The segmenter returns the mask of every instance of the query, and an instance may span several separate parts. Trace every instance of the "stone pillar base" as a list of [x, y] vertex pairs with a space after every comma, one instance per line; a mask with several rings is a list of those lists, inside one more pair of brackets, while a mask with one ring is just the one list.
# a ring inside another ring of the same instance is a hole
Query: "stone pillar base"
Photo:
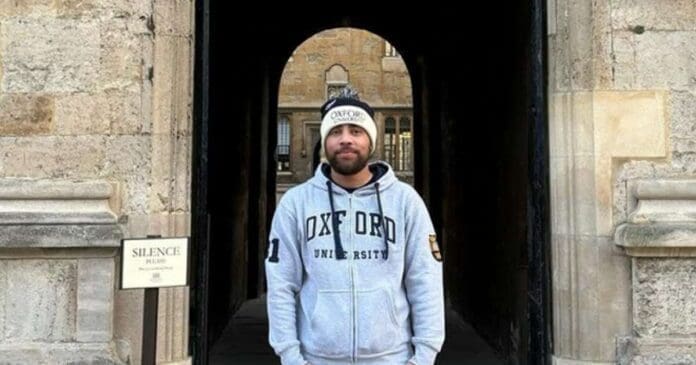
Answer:
[[190, 357], [186, 358], [188, 359], [171, 362], [166, 362], [159, 364], [162, 365], [191, 365], [192, 363], [192, 358]]
[[125, 363], [120, 360], [116, 354], [111, 343], [62, 343], [58, 344], [48, 343], [24, 343], [20, 344], [0, 344], [0, 358], [3, 364], [23, 365], [46, 364], [92, 364], [115, 365], [124, 365]]
[[666, 338], [648, 338], [627, 337], [618, 339], [618, 353], [617, 364], [622, 365], [665, 364], [692, 364], [696, 363], [696, 337]]
[[696, 236], [696, 179], [657, 179], [629, 181], [629, 200], [635, 206], [626, 222], [618, 227], [615, 234], [616, 244], [632, 257], [633, 275], [633, 336], [617, 338], [617, 363], [622, 365], [665, 364], [696, 364], [696, 318], [692, 315], [696, 308]]
[[553, 356], [553, 365], [613, 365], [616, 363], [612, 362], [607, 362], [589, 361], [581, 360], [569, 359]]

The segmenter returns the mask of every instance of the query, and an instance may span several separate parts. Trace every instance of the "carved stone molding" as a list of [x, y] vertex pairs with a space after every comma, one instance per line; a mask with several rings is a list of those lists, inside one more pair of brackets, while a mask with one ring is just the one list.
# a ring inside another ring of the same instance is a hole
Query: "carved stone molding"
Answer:
[[623, 247], [628, 255], [636, 257], [696, 257], [696, 180], [685, 180], [644, 180], [631, 182], [629, 186], [629, 209], [633, 209], [628, 218], [627, 222], [617, 227], [615, 235], [615, 241], [617, 245]]
[[632, 271], [633, 335], [619, 339], [617, 350], [619, 364], [696, 363], [696, 318], [692, 315], [696, 310], [696, 226], [696, 180], [684, 179], [632, 180], [628, 186], [628, 200], [630, 212], [626, 222], [617, 227], [614, 242], [632, 257]]
[[113, 310], [116, 264], [116, 256], [122, 235], [115, 213], [111, 209], [110, 203], [113, 193], [112, 185], [104, 181], [68, 181], [13, 179], [0, 179], [0, 294], [0, 339], [0, 358], [9, 363], [120, 363], [113, 346]]
[[81, 181], [75, 182], [65, 181], [16, 179], [0, 179], [0, 247], [39, 247], [43, 248], [72, 247], [118, 247], [122, 235], [117, 223], [117, 218], [110, 206], [113, 190], [112, 185], [104, 181]]

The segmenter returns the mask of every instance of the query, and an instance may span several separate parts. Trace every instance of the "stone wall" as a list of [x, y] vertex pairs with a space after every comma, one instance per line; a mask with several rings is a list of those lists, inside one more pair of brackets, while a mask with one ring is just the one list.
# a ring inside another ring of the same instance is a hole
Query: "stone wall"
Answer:
[[[193, 28], [193, 2], [189, 0], [167, 1], [149, 0], [127, 1], [40, 1], [8, 1], [0, 3], [0, 181], [9, 187], [21, 179], [49, 186], [89, 181], [110, 186], [109, 209], [122, 237], [142, 237], [149, 234], [180, 236], [189, 234], [190, 200]], [[118, 355], [111, 360], [139, 363], [142, 321], [142, 291], [117, 291], [117, 253], [98, 253], [96, 261], [83, 261], [60, 249], [61, 245], [81, 247], [77, 252], [93, 252], [88, 244], [64, 241], [51, 243], [38, 250], [24, 251], [51, 237], [51, 231], [26, 242], [3, 241], [3, 257], [23, 257], [18, 261], [0, 259], [6, 285], [31, 285], [22, 297], [9, 296], [4, 303], [6, 311], [17, 301], [36, 302], [43, 288], [58, 283], [52, 291], [55, 302], [36, 303], [51, 316], [51, 310], [77, 305], [78, 310], [42, 320], [30, 330], [5, 326], [5, 334], [0, 339], [0, 351], [10, 346], [36, 347], [40, 353], [45, 342], [80, 343], [88, 338], [107, 344]], [[187, 360], [188, 289], [161, 290], [158, 358], [162, 363]], [[112, 299], [96, 319], [114, 324], [104, 335], [92, 336], [91, 332], [80, 332], [80, 327], [94, 322], [80, 323], [79, 300], [84, 279], [97, 280], [103, 275], [107, 278], [89, 290]], [[69, 346], [60, 350], [66, 354], [87, 351], [85, 346], [71, 350]], [[22, 215], [16, 208], [3, 213], [13, 216]], [[27, 354], [26, 363], [43, 363]], [[56, 255], [66, 259], [59, 264], [53, 259]], [[89, 242], [94, 239], [88, 234], [84, 239]], [[5, 224], [3, 238], [9, 228]]]
[[[611, 1], [577, 2], [562, 0], [549, 0], [548, 8], [550, 131], [551, 149], [553, 298], [554, 321], [554, 361], [558, 364], [589, 364], [612, 363], [619, 358], [628, 363], [671, 363], [662, 355], [654, 357], [646, 353], [666, 351], [664, 346], [646, 343], [642, 336], [666, 326], [659, 311], [649, 314], [635, 309], [650, 288], [645, 275], [652, 277], [650, 282], [660, 288], [675, 288], [662, 299], [677, 300], [683, 296], [672, 281], [688, 273], [680, 269], [688, 265], [683, 261], [631, 261], [622, 246], [615, 246], [614, 230], [625, 221], [636, 205], [628, 187], [638, 179], [690, 178], [696, 168], [693, 138], [696, 134], [696, 30], [696, 4], [691, 1]], [[682, 207], [670, 206], [677, 213]], [[639, 344], [632, 347], [625, 343]]]

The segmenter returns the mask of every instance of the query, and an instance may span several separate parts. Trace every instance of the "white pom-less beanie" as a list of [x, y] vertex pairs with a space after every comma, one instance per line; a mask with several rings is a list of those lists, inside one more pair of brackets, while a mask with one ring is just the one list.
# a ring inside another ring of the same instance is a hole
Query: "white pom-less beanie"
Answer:
[[329, 131], [333, 128], [340, 125], [349, 124], [355, 125], [364, 129], [368, 135], [371, 141], [371, 153], [375, 151], [377, 138], [377, 128], [373, 118], [375, 113], [369, 105], [353, 97], [339, 97], [328, 101], [321, 107], [322, 119], [320, 130], [322, 147], [324, 147]]

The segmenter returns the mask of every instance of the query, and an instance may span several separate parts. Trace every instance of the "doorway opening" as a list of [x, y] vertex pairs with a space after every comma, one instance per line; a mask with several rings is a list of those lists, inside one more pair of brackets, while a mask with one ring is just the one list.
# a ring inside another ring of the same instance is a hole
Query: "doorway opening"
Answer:
[[[427, 203], [440, 238], [444, 257], [446, 301], [452, 314], [447, 323], [462, 320], [502, 363], [545, 364], [550, 350], [548, 284], [544, 210], [548, 203], [544, 170], [548, 169], [543, 116], [543, 60], [543, 44], [538, 43], [543, 10], [538, 2], [522, 2], [504, 9], [479, 3], [476, 14], [495, 14], [497, 32], [471, 31], [491, 26], [490, 19], [469, 19], [465, 28], [456, 14], [411, 14], [398, 17], [326, 15], [282, 17], [268, 13], [247, 11], [240, 21], [225, 21], [228, 5], [199, 0], [199, 12], [209, 16], [207, 53], [197, 57], [198, 70], [197, 121], [195, 156], [197, 163], [194, 184], [194, 277], [191, 293], [191, 345], [195, 363], [208, 364], [213, 350], [232, 322], [263, 315], [264, 276], [263, 263], [267, 234], [276, 201], [286, 187], [308, 177], [314, 163], [318, 106], [301, 100], [284, 104], [281, 83], [286, 64], [300, 44], [323, 31], [349, 27], [367, 30], [384, 38], [381, 57], [399, 57], [408, 71], [412, 101], [391, 108], [401, 114], [381, 118], [381, 156], [400, 166]], [[354, 69], [340, 62], [323, 67], [318, 76], [324, 95], [341, 86]], [[456, 354], [449, 358], [447, 346], [466, 347], [468, 343], [457, 343], [456, 337], [448, 337], [439, 364], [462, 363]], [[267, 345], [267, 331], [253, 339]]]

